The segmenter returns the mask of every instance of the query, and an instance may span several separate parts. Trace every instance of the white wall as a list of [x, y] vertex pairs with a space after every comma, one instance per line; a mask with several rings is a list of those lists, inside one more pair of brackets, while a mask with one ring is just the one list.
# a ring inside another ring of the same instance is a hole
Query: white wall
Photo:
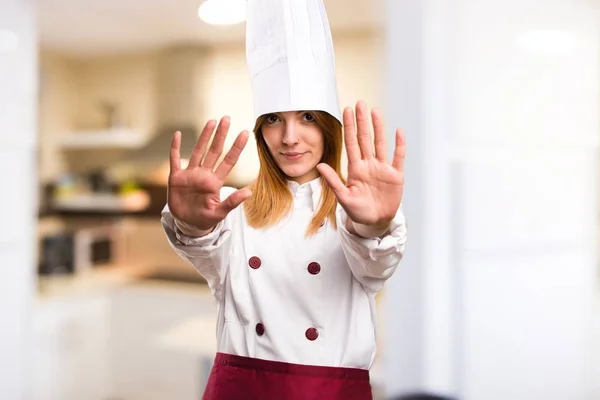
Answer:
[[61, 174], [66, 168], [64, 161], [54, 142], [55, 137], [75, 129], [75, 117], [70, 110], [76, 109], [79, 101], [81, 91], [76, 82], [79, 71], [79, 64], [75, 62], [68, 62], [65, 58], [52, 54], [41, 53], [40, 58], [40, 69], [39, 134], [40, 153], [39, 158], [39, 179], [45, 182]]
[[8, 400], [20, 400], [26, 397], [26, 366], [24, 361], [29, 331], [29, 314], [34, 278], [34, 211], [36, 179], [37, 81], [37, 52], [34, 10], [30, 3], [22, 0], [2, 0], [0, 16], [0, 93], [0, 185], [2, 193], [0, 197], [0, 207], [3, 211], [2, 224], [0, 231], [0, 329], [0, 398]]
[[[591, 370], [593, 302], [598, 293], [596, 254], [596, 176], [600, 78], [597, 4], [583, 0], [544, 1], [540, 0], [430, 0], [418, 3], [389, 0], [388, 9], [390, 52], [388, 60], [390, 124], [406, 126], [408, 149], [405, 204], [410, 237], [405, 263], [390, 283], [386, 305], [387, 381], [390, 395], [422, 390], [458, 396], [462, 399], [593, 399]], [[538, 30], [551, 30], [544, 37]]]

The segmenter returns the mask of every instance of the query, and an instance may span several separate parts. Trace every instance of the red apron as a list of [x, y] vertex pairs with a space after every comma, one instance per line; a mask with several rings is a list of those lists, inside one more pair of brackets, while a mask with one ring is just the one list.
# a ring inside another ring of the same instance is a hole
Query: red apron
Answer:
[[372, 400], [372, 394], [368, 370], [332, 367], [300, 365], [245, 357], [221, 353], [217, 353], [202, 400]]

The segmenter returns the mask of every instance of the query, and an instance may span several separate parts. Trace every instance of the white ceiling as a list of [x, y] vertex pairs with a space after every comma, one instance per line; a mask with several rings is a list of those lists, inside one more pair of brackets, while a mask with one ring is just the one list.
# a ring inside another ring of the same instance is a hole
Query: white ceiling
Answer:
[[[87, 56], [147, 50], [172, 44], [183, 43], [193, 43], [212, 44], [237, 42], [243, 43], [245, 25], [219, 27], [205, 24], [197, 16], [197, 10], [202, 0], [44, 0], [37, 2], [38, 11], [40, 42], [42, 47], [79, 56]], [[374, 28], [381, 22], [380, 0], [324, 0], [333, 33]]]

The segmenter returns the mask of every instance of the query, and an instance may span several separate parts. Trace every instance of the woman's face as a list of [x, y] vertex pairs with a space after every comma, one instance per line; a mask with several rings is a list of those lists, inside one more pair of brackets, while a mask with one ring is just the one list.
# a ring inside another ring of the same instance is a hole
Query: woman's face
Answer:
[[305, 111], [286, 112], [268, 114], [261, 128], [262, 135], [273, 158], [278, 166], [290, 179], [302, 184], [319, 177], [316, 167], [321, 161], [323, 156], [324, 146], [323, 134], [317, 125], [312, 113]]

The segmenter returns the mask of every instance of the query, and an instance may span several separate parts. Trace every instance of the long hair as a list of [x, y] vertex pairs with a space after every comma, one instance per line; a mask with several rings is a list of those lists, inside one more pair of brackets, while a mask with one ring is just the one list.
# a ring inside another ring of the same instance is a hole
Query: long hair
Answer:
[[[261, 129], [268, 115], [263, 115], [257, 119], [254, 129], [260, 165], [258, 176], [254, 183], [250, 186], [253, 195], [244, 202], [244, 209], [249, 225], [255, 228], [259, 228], [271, 226], [277, 223], [291, 211], [293, 203], [293, 199], [289, 189], [286, 176], [276, 163], [264, 139]], [[335, 170], [339, 177], [344, 181], [341, 172], [341, 155], [343, 143], [342, 134], [342, 127], [339, 121], [328, 113], [321, 111], [309, 111], [323, 135], [323, 154], [321, 162], [325, 163]], [[310, 236], [316, 233], [327, 218], [334, 228], [337, 228], [336, 214], [337, 199], [331, 189], [323, 179], [321, 182], [322, 188], [321, 200], [314, 216], [307, 229], [306, 236]]]

